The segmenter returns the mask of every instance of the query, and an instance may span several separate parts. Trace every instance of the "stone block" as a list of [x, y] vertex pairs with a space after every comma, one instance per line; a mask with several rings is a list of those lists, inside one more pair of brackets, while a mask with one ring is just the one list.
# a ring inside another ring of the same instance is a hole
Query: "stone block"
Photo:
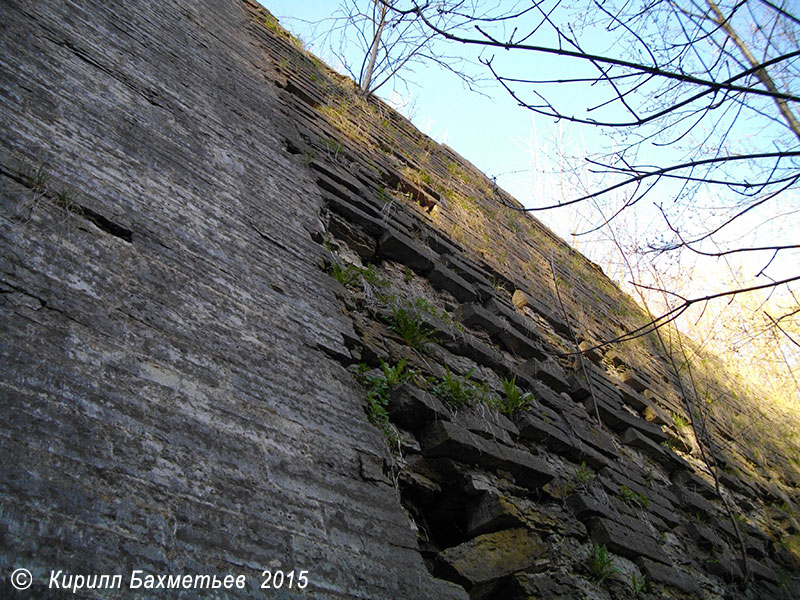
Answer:
[[481, 329], [491, 336], [498, 334], [506, 325], [496, 316], [482, 306], [475, 304], [465, 304], [458, 307], [455, 312], [455, 317], [464, 325], [468, 327]]
[[600, 353], [600, 349], [596, 348], [594, 343], [584, 340], [580, 342], [578, 347], [585, 358], [594, 363], [597, 364], [601, 363], [602, 359], [602, 354]]
[[566, 502], [567, 506], [578, 519], [584, 521], [591, 517], [601, 517], [608, 514], [610, 509], [609, 505], [601, 502], [591, 495], [580, 492], [576, 492], [567, 497]]
[[482, 406], [459, 410], [452, 420], [458, 425], [487, 439], [499, 441], [509, 446], [513, 446], [514, 441], [511, 437], [519, 434], [517, 427], [504, 416], [485, 406]]
[[630, 370], [623, 373], [621, 377], [622, 382], [632, 388], [636, 391], [641, 393], [648, 388], [648, 384], [641, 375], [631, 370]]
[[478, 536], [460, 545], [446, 549], [437, 557], [436, 571], [443, 577], [451, 578], [470, 591], [470, 598], [483, 598], [490, 595], [490, 590], [504, 578], [512, 574], [532, 567], [538, 557], [546, 552], [547, 547], [536, 533], [526, 528], [514, 528]]
[[396, 229], [389, 227], [380, 238], [378, 245], [378, 251], [383, 256], [407, 266], [419, 274], [425, 274], [433, 268], [436, 256], [424, 245]]
[[643, 418], [647, 421], [659, 425], [671, 425], [672, 420], [667, 413], [656, 405], [647, 406], [642, 413]]
[[457, 300], [464, 303], [471, 303], [477, 300], [477, 295], [473, 286], [452, 270], [438, 263], [437, 263], [427, 275], [428, 280], [435, 288], [447, 291]]
[[725, 549], [706, 559], [703, 563], [704, 568], [710, 573], [719, 577], [728, 583], [739, 581], [743, 580], [743, 572], [739, 563], [740, 558], [728, 549]]
[[704, 550], [719, 552], [728, 547], [727, 542], [711, 528], [704, 524], [696, 521], [689, 521], [683, 527], [695, 543]]
[[541, 444], [552, 451], [558, 453], [563, 453], [576, 445], [577, 441], [568, 432], [562, 418], [555, 412], [545, 407], [540, 406], [518, 415], [517, 421], [521, 437]]
[[668, 564], [669, 559], [664, 551], [654, 538], [641, 531], [642, 527], [640, 523], [632, 519], [625, 523], [604, 518], [597, 517], [590, 520], [589, 529], [592, 540], [596, 543], [606, 546], [609, 551], [634, 560], [639, 557], [645, 557], [661, 563]]
[[702, 496], [692, 491], [686, 487], [674, 484], [668, 489], [678, 498], [680, 507], [692, 514], [700, 514], [707, 517], [717, 514], [718, 508]]
[[544, 360], [533, 358], [526, 361], [520, 368], [530, 376], [543, 382], [558, 393], [568, 391], [571, 387], [561, 366], [554, 360], [548, 357]]
[[527, 452], [514, 448], [507, 447], [491, 440], [487, 440], [449, 422], [439, 421], [428, 426], [421, 435], [421, 446], [425, 455], [435, 457], [449, 457], [459, 461], [478, 465], [488, 469], [502, 469], [513, 474], [518, 484], [531, 489], [537, 489], [554, 479], [554, 473], [546, 463]]
[[529, 308], [543, 317], [553, 328], [558, 333], [564, 336], [571, 336], [571, 331], [560, 313], [560, 308], [554, 303], [550, 301], [546, 302], [537, 298], [533, 294], [520, 290], [516, 290], [511, 298], [517, 309]]
[[442, 401], [427, 392], [406, 383], [391, 389], [388, 410], [391, 420], [404, 428], [415, 431], [437, 420], [450, 420], [451, 414]]
[[467, 532], [470, 537], [491, 532], [525, 525], [525, 520], [520, 510], [510, 501], [499, 493], [486, 493], [481, 496], [468, 508], [467, 521]]
[[678, 499], [667, 489], [663, 487], [654, 488], [647, 485], [641, 480], [637, 481], [631, 478], [633, 474], [629, 477], [607, 467], [599, 472], [600, 478], [609, 494], [615, 496], [619, 493], [620, 487], [624, 486], [633, 492], [642, 496], [648, 500], [647, 507], [642, 507], [643, 510], [649, 513], [651, 517], [656, 517], [666, 526], [674, 529], [680, 522], [679, 516], [676, 512], [674, 505], [678, 504]]
[[329, 219], [328, 230], [334, 237], [345, 241], [351, 250], [352, 250], [365, 262], [372, 260], [375, 254], [376, 246], [376, 242], [373, 237], [364, 233], [360, 228], [353, 225], [348, 221], [336, 213], [331, 211]]
[[770, 561], [766, 563], [750, 558], [747, 563], [747, 564], [750, 575], [755, 579], [768, 581], [777, 585], [780, 581], [780, 567], [774, 563]]
[[678, 570], [674, 565], [655, 562], [647, 558], [641, 557], [635, 561], [647, 580], [678, 589], [688, 594], [700, 594], [700, 589], [696, 581], [692, 576]]
[[686, 462], [675, 454], [664, 447], [657, 444], [636, 429], [630, 428], [623, 433], [622, 438], [623, 443], [627, 445], [638, 449], [653, 460], [661, 465], [670, 473], [680, 470], [686, 470], [691, 468]]

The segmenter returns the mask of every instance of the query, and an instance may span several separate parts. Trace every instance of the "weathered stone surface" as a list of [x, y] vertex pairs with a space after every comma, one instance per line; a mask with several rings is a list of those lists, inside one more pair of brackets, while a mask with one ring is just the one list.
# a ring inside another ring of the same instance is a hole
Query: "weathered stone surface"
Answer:
[[609, 494], [618, 495], [620, 488], [624, 486], [633, 492], [642, 496], [647, 499], [647, 507], [638, 507], [657, 517], [670, 527], [674, 527], [681, 521], [677, 513], [674, 506], [679, 504], [678, 499], [670, 490], [661, 485], [655, 483], [648, 485], [639, 478], [634, 479], [635, 475], [631, 471], [624, 475], [615, 469], [607, 468], [598, 473]]
[[717, 493], [712, 485], [691, 471], [685, 470], [678, 470], [669, 475], [672, 482], [692, 492], [697, 493], [708, 499], [713, 499], [717, 498]]
[[356, 252], [363, 262], [367, 262], [371, 261], [375, 255], [376, 247], [376, 242], [374, 238], [366, 234], [359, 228], [353, 225], [347, 220], [334, 213], [332, 213], [329, 219], [328, 230], [334, 237], [344, 240], [352, 250]]
[[416, 272], [423, 274], [431, 270], [434, 266], [435, 258], [433, 254], [428, 248], [404, 233], [389, 226], [378, 241], [378, 251], [382, 256], [396, 261], [407, 266]]
[[707, 517], [715, 514], [719, 511], [713, 504], [700, 495], [687, 488], [673, 484], [669, 489], [679, 500], [680, 507], [691, 514], [697, 515], [698, 514]]
[[570, 336], [570, 329], [564, 321], [556, 302], [545, 301], [538, 298], [532, 294], [519, 289], [514, 292], [512, 299], [513, 303], [518, 309], [529, 308], [539, 314], [559, 333], [566, 336]]
[[468, 513], [467, 532], [470, 537], [491, 532], [525, 525], [525, 520], [520, 510], [511, 502], [499, 493], [485, 493], [470, 506]]
[[[0, 279], [24, 301], [0, 300], [0, 395], [3, 415], [0, 451], [3, 528], [0, 563], [29, 567], [37, 582], [28, 597], [55, 597], [44, 587], [50, 568], [75, 573], [148, 573], [244, 574], [249, 583], [237, 598], [258, 598], [263, 568], [309, 569], [308, 595], [323, 599], [364, 598], [464, 597], [463, 591], [433, 578], [426, 569], [395, 491], [373, 468], [386, 457], [385, 441], [363, 414], [363, 392], [337, 360], [350, 354], [343, 340], [356, 337], [334, 294], [333, 280], [320, 269], [320, 212], [325, 201], [311, 171], [285, 149], [281, 124], [294, 121], [268, 75], [275, 71], [256, 34], [256, 8], [243, 2], [120, 2], [42, 3], [25, 0], [3, 3], [0, 157]], [[50, 190], [37, 196], [19, 173], [41, 168]], [[50, 200], [62, 191], [88, 211], [69, 212]], [[162, 597], [156, 590], [139, 597]]]
[[577, 492], [568, 496], [566, 500], [566, 504], [576, 517], [582, 520], [586, 520], [590, 517], [608, 515], [610, 507], [607, 503], [600, 502], [597, 498], [589, 494]]
[[661, 563], [669, 563], [669, 558], [660, 546], [650, 535], [643, 533], [641, 524], [632, 519], [619, 517], [615, 520], [597, 517], [590, 520], [589, 529], [592, 539], [596, 543], [606, 546], [612, 552], [633, 559], [639, 557], [645, 557]]
[[456, 424], [482, 436], [487, 439], [499, 441], [509, 446], [514, 446], [514, 441], [512, 436], [516, 437], [519, 433], [516, 425], [510, 421], [503, 415], [483, 405], [457, 411], [453, 420]]
[[677, 569], [672, 565], [655, 562], [641, 556], [636, 562], [648, 581], [659, 583], [667, 586], [676, 588], [688, 594], [698, 594], [700, 589], [695, 580]]
[[671, 473], [678, 470], [686, 470], [690, 468], [688, 463], [667, 449], [654, 443], [650, 438], [646, 437], [636, 429], [630, 428], [625, 431], [622, 437], [622, 441], [627, 445], [637, 448], [652, 459], [662, 465]]
[[478, 327], [487, 333], [491, 336], [497, 335], [505, 326], [503, 322], [496, 316], [482, 306], [475, 304], [466, 304], [459, 307], [455, 313], [455, 317], [467, 327]]
[[633, 371], [627, 371], [622, 374], [621, 379], [623, 383], [638, 392], [642, 392], [649, 387], [647, 382], [640, 375]]
[[403, 384], [393, 388], [390, 392], [390, 399], [388, 410], [391, 419], [402, 427], [415, 431], [436, 420], [450, 420], [452, 414], [439, 399], [429, 393], [409, 384]]
[[703, 563], [706, 570], [711, 573], [718, 576], [727, 582], [741, 581], [744, 575], [736, 555], [727, 548], [711, 557], [707, 558]]
[[487, 440], [451, 423], [445, 422], [436, 422], [425, 429], [421, 436], [421, 443], [424, 453], [429, 456], [453, 458], [460, 461], [476, 464], [488, 468], [501, 468], [513, 474], [519, 484], [536, 490], [553, 479], [554, 474], [547, 464], [526, 452]]
[[570, 387], [563, 370], [551, 357], [544, 360], [540, 360], [533, 358], [525, 362], [521, 367], [529, 376], [540, 380], [557, 392], [561, 392], [568, 391]]
[[456, 580], [471, 591], [470, 598], [487, 597], [494, 587], [488, 584], [496, 584], [501, 579], [511, 574], [532, 567], [538, 556], [546, 552], [546, 546], [537, 534], [526, 528], [514, 528], [479, 536], [463, 544], [443, 551], [438, 559], [442, 575], [455, 574]]
[[[460, 243], [446, 237], [465, 224], [432, 194], [445, 180], [487, 214], [513, 202], [500, 190], [479, 198], [485, 179], [458, 155], [429, 141], [374, 96], [354, 97], [353, 88], [306, 53], [252, 0], [57, 2], [10, 0], [3, 5], [0, 156], [0, 405], [0, 497], [3, 519], [0, 567], [27, 566], [35, 572], [31, 598], [55, 598], [43, 585], [51, 568], [74, 572], [243, 573], [250, 585], [235, 598], [257, 597], [262, 568], [309, 569], [309, 598], [467, 598], [464, 589], [429, 572], [442, 548], [454, 561], [439, 561], [441, 572], [469, 586], [472, 599], [594, 596], [585, 575], [586, 527], [559, 503], [555, 486], [539, 490], [557, 471], [565, 477], [581, 460], [598, 470], [613, 463], [624, 478], [601, 474], [600, 506], [571, 499], [573, 513], [633, 551], [656, 552], [642, 539], [685, 516], [655, 482], [647, 513], [612, 497], [620, 481], [639, 491], [641, 458], [602, 428], [636, 430], [653, 443], [661, 436], [625, 411], [625, 406], [665, 424], [677, 406], [675, 380], [652, 349], [602, 361], [626, 367], [661, 396], [641, 395], [589, 360], [590, 376], [606, 420], [602, 426], [568, 395], [562, 364], [549, 361], [571, 344], [562, 311], [554, 300], [544, 246], [571, 259], [552, 268], [572, 285], [564, 303], [587, 341], [612, 338], [626, 323], [602, 312], [625, 298], [610, 287], [580, 278], [587, 263], [533, 218], [482, 220], [491, 248], [477, 253], [468, 230]], [[521, 419], [530, 453], [519, 444], [517, 427], [493, 411], [460, 413], [456, 425], [439, 400], [418, 391], [396, 390], [389, 410], [403, 440], [393, 458], [379, 429], [368, 423], [363, 387], [354, 382], [355, 362], [395, 364], [404, 357], [419, 379], [473, 368], [496, 393], [502, 377], [513, 377], [538, 400], [529, 419]], [[440, 342], [419, 353], [375, 319], [385, 298], [376, 286], [341, 286], [319, 268], [334, 249], [377, 265], [398, 299], [424, 298], [439, 309], [480, 302], [492, 340], [426, 314], [421, 319], [442, 333]], [[733, 532], [717, 509], [690, 496], [685, 510], [704, 508], [719, 542], [677, 530], [667, 535], [672, 559], [703, 561], [680, 552], [718, 546], [727, 561]], [[772, 572], [791, 569], [792, 557], [760, 532], [747, 531], [758, 594], [779, 597]], [[749, 515], [784, 496], [756, 480], [731, 480], [732, 500]], [[731, 595], [737, 575], [719, 564], [701, 574], [715, 593]], [[485, 556], [537, 545], [546, 531], [549, 544], [533, 559], [499, 557], [492, 572]], [[753, 520], [774, 515], [776, 537], [796, 526], [774, 508]], [[355, 113], [387, 123], [346, 122]], [[632, 443], [672, 464], [637, 437]], [[619, 580], [606, 591], [623, 597]], [[736, 451], [719, 462], [735, 467]], [[590, 395], [578, 385], [573, 398]]]
[[479, 305], [467, 304], [459, 307], [455, 313], [456, 317], [467, 327], [478, 327], [500, 342], [509, 351], [524, 358], [537, 357], [544, 357], [536, 340], [525, 336], [498, 315]]
[[722, 550], [728, 546], [727, 542], [711, 528], [704, 524], [696, 521], [691, 521], [682, 526], [691, 537], [694, 542], [700, 547], [706, 550], [718, 552]]
[[459, 301], [465, 303], [472, 303], [476, 301], [477, 297], [474, 287], [459, 275], [452, 270], [437, 262], [427, 276], [429, 280], [434, 287], [448, 291]]

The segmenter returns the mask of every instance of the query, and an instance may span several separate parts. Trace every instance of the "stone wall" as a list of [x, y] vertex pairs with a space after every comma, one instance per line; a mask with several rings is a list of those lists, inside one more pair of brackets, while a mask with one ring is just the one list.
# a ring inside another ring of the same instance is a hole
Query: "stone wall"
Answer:
[[[587, 348], [642, 321], [642, 314], [596, 267], [570, 249], [451, 149], [433, 143], [380, 101], [357, 97], [353, 86], [302, 50], [268, 13], [251, 1], [195, 2], [4, 2], [2, 40], [1, 230], [2, 508], [1, 588], [7, 597], [59, 597], [48, 585], [51, 574], [122, 574], [123, 589], [79, 590], [76, 597], [526, 598], [791, 597], [799, 567], [780, 541], [798, 530], [790, 514], [799, 499], [791, 471], [771, 489], [728, 474], [721, 491], [736, 510], [753, 516], [738, 523], [747, 551], [748, 592], [739, 592], [744, 577], [737, 537], [706, 471], [689, 451], [694, 438], [669, 419], [681, 407], [676, 377], [654, 343], [590, 350], [576, 363], [573, 336]], [[129, 590], [129, 576], [136, 568], [151, 574], [245, 575], [245, 589]], [[307, 574], [308, 586], [261, 591], [264, 570]], [[32, 572], [33, 586], [16, 593], [7, 576], [18, 567]], [[770, 495], [790, 518], [757, 519]], [[508, 398], [512, 378], [529, 409], [513, 411]], [[602, 569], [601, 545], [612, 563]]]

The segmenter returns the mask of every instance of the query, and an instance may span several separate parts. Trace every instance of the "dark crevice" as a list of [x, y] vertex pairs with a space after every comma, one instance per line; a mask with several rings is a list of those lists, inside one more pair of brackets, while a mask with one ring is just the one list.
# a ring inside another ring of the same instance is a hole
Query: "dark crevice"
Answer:
[[132, 231], [118, 224], [113, 222], [102, 215], [88, 208], [78, 205], [72, 205], [71, 212], [83, 217], [90, 221], [100, 229], [128, 243], [132, 243]]

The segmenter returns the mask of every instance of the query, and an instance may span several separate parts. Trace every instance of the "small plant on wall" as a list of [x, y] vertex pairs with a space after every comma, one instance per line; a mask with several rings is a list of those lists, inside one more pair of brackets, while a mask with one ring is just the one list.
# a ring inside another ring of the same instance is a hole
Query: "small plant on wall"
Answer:
[[599, 545], [594, 543], [588, 557], [588, 564], [591, 575], [596, 584], [601, 585], [607, 579], [619, 572], [617, 568], [613, 565], [613, 560], [605, 545]]
[[519, 413], [529, 410], [533, 397], [531, 393], [527, 392], [523, 393], [516, 385], [515, 381], [515, 377], [508, 379], [501, 379], [504, 391], [504, 397], [497, 400], [495, 406], [501, 413], [511, 419]]

